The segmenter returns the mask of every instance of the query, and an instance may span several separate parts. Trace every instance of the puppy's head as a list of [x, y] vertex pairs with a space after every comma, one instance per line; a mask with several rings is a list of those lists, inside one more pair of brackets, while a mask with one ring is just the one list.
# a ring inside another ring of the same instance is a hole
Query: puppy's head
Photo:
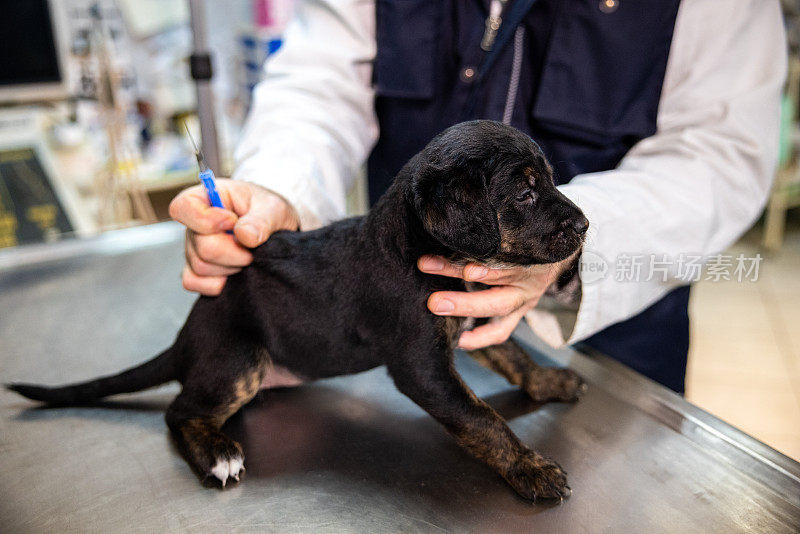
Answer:
[[552, 170], [539, 147], [526, 135], [512, 127], [494, 121], [472, 121], [455, 125], [434, 138], [409, 164], [413, 204], [426, 231], [458, 257], [485, 262], [496, 262], [525, 265], [557, 262], [566, 258], [579, 249], [589, 223], [579, 208], [556, 189], [553, 181]]

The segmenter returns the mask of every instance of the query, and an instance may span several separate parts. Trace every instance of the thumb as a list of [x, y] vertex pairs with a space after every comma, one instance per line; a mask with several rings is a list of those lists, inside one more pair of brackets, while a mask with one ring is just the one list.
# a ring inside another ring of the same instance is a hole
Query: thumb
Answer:
[[251, 190], [245, 211], [238, 220], [233, 230], [236, 237], [241, 244], [249, 248], [257, 247], [266, 241], [272, 233], [278, 230], [294, 228], [287, 216], [289, 209], [285, 201], [281, 198], [265, 191]]

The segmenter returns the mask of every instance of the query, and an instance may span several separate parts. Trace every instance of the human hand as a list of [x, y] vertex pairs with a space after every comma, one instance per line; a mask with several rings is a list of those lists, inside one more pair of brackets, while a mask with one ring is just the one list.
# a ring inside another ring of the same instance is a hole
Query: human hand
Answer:
[[579, 255], [579, 251], [559, 263], [502, 269], [492, 269], [476, 263], [469, 263], [463, 267], [452, 264], [442, 257], [429, 255], [423, 256], [418, 260], [418, 268], [425, 273], [458, 278], [493, 286], [487, 289], [473, 292], [441, 291], [432, 293], [427, 302], [428, 307], [432, 313], [443, 316], [492, 318], [489, 322], [472, 330], [463, 332], [459, 340], [459, 347], [466, 350], [472, 350], [502, 343], [508, 339], [522, 317], [536, 305], [549, 286], [554, 283], [573, 263]]
[[[173, 199], [169, 207], [170, 216], [187, 227], [185, 243], [186, 264], [182, 273], [183, 286], [188, 290], [211, 296], [220, 294], [228, 277], [253, 261], [253, 255], [248, 249], [264, 243], [271, 234], [281, 229], [296, 230], [299, 226], [299, 218], [293, 207], [281, 196], [267, 189], [252, 183], [227, 179], [217, 179], [217, 190], [226, 209], [210, 206], [205, 188], [200, 184], [184, 190]], [[232, 229], [233, 235], [225, 232]]]

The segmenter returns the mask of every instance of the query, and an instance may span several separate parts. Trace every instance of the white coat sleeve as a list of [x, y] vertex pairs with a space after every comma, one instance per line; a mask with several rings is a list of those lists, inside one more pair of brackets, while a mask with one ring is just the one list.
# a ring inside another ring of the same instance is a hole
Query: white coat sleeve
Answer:
[[[684, 0], [679, 10], [658, 113], [656, 134], [637, 143], [614, 170], [577, 176], [559, 189], [582, 209], [591, 223], [580, 267], [588, 275], [586, 262], [606, 261], [609, 268], [604, 277], [582, 276], [579, 307], [573, 330], [563, 334], [569, 343], [580, 341], [610, 325], [626, 319], [650, 306], [672, 289], [687, 282], [679, 272], [681, 254], [707, 256], [721, 251], [734, 242], [756, 220], [766, 201], [774, 175], [778, 152], [780, 96], [785, 77], [786, 43], [779, 0], [727, 0], [723, 8], [717, 0]], [[621, 280], [614, 273], [621, 257], [667, 258], [668, 276], [649, 276], [645, 269], [635, 281]], [[529, 319], [536, 331], [535, 317]]]
[[312, 229], [344, 216], [346, 193], [377, 138], [378, 127], [374, 109], [374, 93], [371, 87], [372, 64], [375, 54], [375, 2], [363, 0], [302, 0], [297, 3], [295, 16], [284, 34], [284, 45], [265, 64], [265, 77], [254, 90], [254, 100], [241, 140], [235, 152], [236, 167], [232, 178], [257, 183], [282, 195], [297, 209], [303, 230]]

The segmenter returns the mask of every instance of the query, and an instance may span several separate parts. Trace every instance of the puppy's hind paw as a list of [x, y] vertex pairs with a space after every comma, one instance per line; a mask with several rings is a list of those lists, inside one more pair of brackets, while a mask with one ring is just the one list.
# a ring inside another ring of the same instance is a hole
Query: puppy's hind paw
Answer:
[[579, 375], [570, 369], [547, 368], [539, 371], [536, 375], [530, 378], [525, 385], [525, 390], [534, 401], [541, 402], [551, 401], [572, 402], [576, 401], [587, 391], [587, 385]]
[[245, 470], [243, 463], [243, 457], [237, 454], [231, 457], [222, 456], [218, 457], [215, 464], [206, 476], [207, 481], [213, 477], [224, 489], [230, 479], [238, 483]]

